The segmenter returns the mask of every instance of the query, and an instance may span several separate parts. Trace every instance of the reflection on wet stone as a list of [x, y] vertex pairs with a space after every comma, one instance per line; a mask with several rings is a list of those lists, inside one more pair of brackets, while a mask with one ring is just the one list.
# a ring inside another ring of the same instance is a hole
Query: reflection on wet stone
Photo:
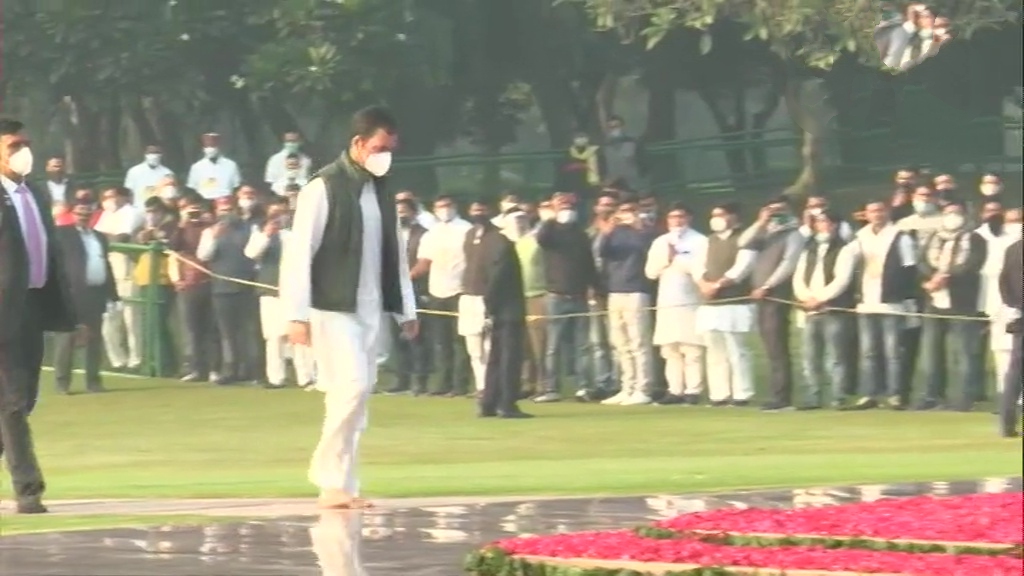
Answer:
[[710, 495], [655, 495], [644, 497], [551, 500], [527, 502], [326, 513], [314, 518], [291, 518], [202, 526], [161, 526], [144, 529], [96, 530], [0, 538], [0, 574], [7, 576], [136, 576], [140, 574], [171, 576], [457, 576], [465, 553], [491, 541], [515, 535], [622, 528], [688, 513], [731, 507], [775, 508], [821, 506], [924, 494], [953, 495], [981, 492], [1021, 492], [1021, 477], [965, 481], [746, 492]]

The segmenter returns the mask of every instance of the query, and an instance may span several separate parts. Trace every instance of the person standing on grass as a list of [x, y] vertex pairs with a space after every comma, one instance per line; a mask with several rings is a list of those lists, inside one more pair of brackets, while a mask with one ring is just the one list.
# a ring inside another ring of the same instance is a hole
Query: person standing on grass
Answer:
[[38, 399], [40, 373], [43, 356], [43, 331], [70, 332], [77, 330], [69, 286], [63, 270], [63, 256], [56, 240], [49, 195], [43, 189], [32, 189], [26, 183], [26, 178], [33, 170], [33, 157], [28, 137], [23, 130], [23, 123], [3, 118], [0, 122], [0, 450], [11, 476], [18, 513], [35, 514], [48, 512], [41, 499], [46, 487], [33, 444], [29, 418]]
[[1018, 404], [1022, 391], [1022, 337], [1024, 333], [1021, 316], [1024, 305], [1024, 293], [1022, 263], [1023, 258], [1022, 241], [1019, 230], [1017, 240], [1007, 248], [1002, 272], [1000, 276], [1000, 292], [1005, 306], [1014, 312], [1015, 319], [1007, 325], [1006, 331], [1012, 335], [1012, 349], [1009, 366], [1004, 380], [1000, 403], [1000, 424], [1001, 432], [1004, 437], [1015, 437], [1021, 433], [1015, 428], [1020, 418]]
[[325, 393], [325, 414], [320, 439], [310, 463], [309, 480], [320, 489], [319, 505], [323, 508], [360, 508], [369, 505], [360, 497], [357, 471], [359, 442], [367, 422], [367, 403], [377, 379], [378, 336], [386, 314], [393, 315], [402, 326], [402, 338], [415, 338], [419, 331], [415, 298], [408, 263], [399, 233], [394, 201], [385, 188], [394, 148], [398, 145], [397, 122], [389, 110], [375, 105], [358, 111], [352, 118], [350, 147], [336, 160], [318, 173], [299, 193], [289, 241], [283, 254], [280, 296], [292, 346], [311, 346], [317, 369], [317, 388]]

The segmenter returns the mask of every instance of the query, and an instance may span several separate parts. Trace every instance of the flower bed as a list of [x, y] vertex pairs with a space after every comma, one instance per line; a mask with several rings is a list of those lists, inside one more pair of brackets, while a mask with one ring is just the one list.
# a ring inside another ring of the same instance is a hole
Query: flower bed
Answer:
[[881, 575], [896, 576], [1023, 576], [1024, 564], [1021, 555], [1024, 497], [1018, 493], [942, 498], [914, 498], [820, 508], [789, 510], [724, 510], [686, 515], [637, 529], [506, 539], [468, 557], [466, 571], [479, 576], [736, 576], [746, 575], [825, 576]]
[[726, 509], [683, 515], [657, 523], [657, 527], [682, 532], [735, 533], [769, 535], [840, 536], [928, 542], [965, 543], [1020, 544], [1024, 538], [1024, 496], [1020, 493], [1000, 493], [950, 497], [923, 497], [881, 500], [867, 503], [783, 510], [767, 509]]

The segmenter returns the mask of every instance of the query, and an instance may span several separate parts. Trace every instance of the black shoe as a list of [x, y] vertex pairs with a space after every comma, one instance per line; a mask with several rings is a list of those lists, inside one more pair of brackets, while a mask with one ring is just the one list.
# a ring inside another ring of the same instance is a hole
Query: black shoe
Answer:
[[477, 416], [481, 418], [490, 418], [497, 417], [498, 413], [493, 410], [485, 410], [481, 409], [477, 411]]
[[44, 506], [40, 500], [36, 499], [26, 500], [18, 501], [16, 508], [16, 512], [19, 514], [44, 514], [50, 511]]
[[863, 397], [856, 402], [855, 404], [844, 407], [843, 410], [850, 411], [862, 411], [874, 409], [879, 407], [878, 403], [875, 399], [868, 397]]
[[749, 400], [735, 400], [731, 402], [730, 401], [730, 405], [734, 407], [747, 407], [751, 404]]
[[714, 408], [721, 408], [728, 407], [732, 404], [730, 400], [724, 400], [720, 401], [711, 401], [710, 406]]
[[502, 419], [529, 419], [535, 417], [531, 414], [529, 414], [517, 409], [510, 411], [499, 411], [497, 416]]
[[820, 405], [816, 405], [810, 404], [812, 405], [806, 405], [797, 407], [796, 410], [799, 411], [810, 411], [819, 410], [822, 408]]
[[218, 386], [226, 386], [234, 384], [235, 382], [234, 378], [227, 376], [219, 376], [213, 380], [213, 383]]
[[87, 393], [102, 393], [107, 392], [107, 389], [101, 384], [95, 384], [86, 388]]
[[384, 391], [384, 395], [404, 395], [409, 393], [410, 391], [409, 387], [407, 386], [398, 385], [390, 388]]
[[794, 408], [789, 404], [778, 402], [769, 402], [761, 406], [761, 412], [778, 412], [791, 410]]
[[920, 411], [928, 411], [941, 410], [945, 408], [944, 404], [938, 400], [926, 399], [918, 403], [914, 408], [915, 410]]
[[700, 396], [692, 394], [690, 395], [683, 395], [684, 403], [691, 406], [696, 406], [700, 405]]
[[286, 388], [286, 383], [280, 383], [276, 384], [268, 382], [263, 384], [263, 388], [273, 390]]
[[687, 399], [683, 396], [669, 393], [670, 394], [666, 394], [654, 403], [657, 405], [665, 406], [670, 405], [680, 405], [687, 404]]

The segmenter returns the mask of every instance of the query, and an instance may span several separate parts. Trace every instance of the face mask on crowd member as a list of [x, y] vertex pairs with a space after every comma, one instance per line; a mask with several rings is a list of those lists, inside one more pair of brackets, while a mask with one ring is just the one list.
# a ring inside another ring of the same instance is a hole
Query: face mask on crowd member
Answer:
[[538, 216], [541, 221], [555, 220], [556, 212], [550, 202], [543, 202], [538, 205]]
[[435, 200], [433, 207], [435, 216], [440, 222], [445, 223], [450, 222], [456, 218], [457, 214], [457, 208], [453, 200], [447, 197], [443, 197]]
[[288, 154], [295, 154], [299, 152], [302, 144], [300, 135], [296, 132], [289, 132], [284, 135], [283, 142], [283, 150]]
[[914, 193], [912, 204], [915, 213], [921, 216], [929, 216], [935, 214], [938, 208], [935, 194], [930, 188], [922, 186], [917, 188]]
[[963, 205], [959, 203], [950, 203], [944, 207], [942, 215], [942, 228], [947, 231], [952, 232], [958, 232], [964, 229], [967, 223]]
[[162, 150], [157, 146], [151, 146], [146, 147], [144, 155], [144, 161], [149, 167], [154, 168], [161, 165], [162, 159]]
[[398, 217], [399, 225], [403, 228], [408, 229], [416, 222], [417, 208], [414, 200], [406, 197], [401, 198], [396, 198], [396, 212]]
[[499, 204], [500, 213], [503, 215], [509, 214], [513, 211], [518, 209], [520, 201], [517, 195], [513, 194], [506, 194]]
[[234, 199], [230, 197], [222, 197], [215, 200], [214, 205], [214, 211], [216, 219], [220, 222], [230, 222], [237, 218], [237, 212]]
[[823, 210], [814, 216], [813, 227], [816, 242], [822, 244], [830, 242], [837, 235], [840, 218], [838, 214], [828, 210]]
[[690, 222], [690, 216], [688, 210], [681, 206], [672, 206], [666, 216], [666, 223], [669, 233], [677, 237], [681, 237], [684, 232], [689, 228]]
[[558, 223], [567, 224], [575, 223], [577, 218], [575, 210], [568, 207], [564, 207], [557, 210], [555, 214], [555, 219]]
[[219, 134], [213, 133], [208, 133], [201, 136], [201, 141], [203, 148], [203, 153], [205, 158], [211, 160], [216, 160], [220, 155], [220, 138]]
[[255, 190], [249, 187], [242, 187], [237, 193], [237, 206], [243, 213], [248, 214], [254, 210], [258, 204]]
[[735, 228], [738, 215], [738, 209], [731, 204], [714, 207], [710, 213], [709, 227], [713, 233], [722, 234]]
[[992, 174], [986, 174], [982, 179], [978, 189], [983, 196], [990, 197], [994, 197], [999, 195], [1002, 190], [1002, 182], [999, 176]]

